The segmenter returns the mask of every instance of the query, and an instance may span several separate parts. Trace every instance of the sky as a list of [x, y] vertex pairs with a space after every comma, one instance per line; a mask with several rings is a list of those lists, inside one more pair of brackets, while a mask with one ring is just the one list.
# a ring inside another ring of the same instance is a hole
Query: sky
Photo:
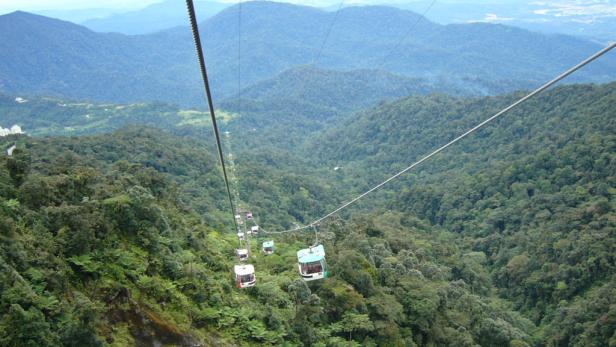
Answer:
[[[33, 11], [103, 9], [114, 10], [119, 12], [139, 9], [163, 0], [0, 0], [0, 14], [11, 12], [16, 10]], [[616, 0], [437, 0], [439, 4], [448, 3], [473, 3], [482, 4], [497, 3], [518, 4], [523, 3], [537, 5], [541, 7], [542, 14], [558, 16], [581, 15], [616, 16]], [[427, 0], [276, 0], [293, 3], [324, 7], [329, 6], [337, 6], [342, 1], [346, 4], [401, 4]], [[239, 0], [212, 0], [216, 1], [234, 3]], [[184, 0], [175, 0], [179, 2]]]
[[159, 0], [73, 0], [0, 0], [0, 11], [7, 12], [17, 10], [33, 11], [34, 10], [72, 10], [98, 8], [109, 8], [121, 10], [130, 9], [138, 9], [153, 3], [159, 2]]
[[[50, 10], [73, 10], [98, 8], [124, 10], [138, 9], [162, 0], [0, 0], [0, 13], [5, 13], [17, 10], [31, 11]], [[276, 0], [280, 1], [317, 6], [331, 6], [339, 4], [341, 0]], [[360, 3], [373, 4], [396, 3], [408, 3], [422, 0], [345, 0], [345, 3]], [[440, 0], [440, 2], [449, 3], [480, 2], [484, 3], [489, 2], [507, 2], [512, 3], [522, 1], [520, 0]], [[234, 3], [238, 0], [220, 0], [220, 2], [225, 2]]]

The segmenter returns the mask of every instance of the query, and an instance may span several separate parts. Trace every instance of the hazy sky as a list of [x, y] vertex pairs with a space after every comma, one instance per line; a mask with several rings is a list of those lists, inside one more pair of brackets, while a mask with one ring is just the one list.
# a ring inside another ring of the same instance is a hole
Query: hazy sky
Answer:
[[78, 9], [101, 8], [134, 9], [141, 8], [153, 3], [160, 2], [159, 0], [75, 0], [0, 0], [0, 10], [4, 11], [17, 10], [63, 10]]
[[[159, 2], [162, 0], [0, 0], [0, 12], [6, 12], [18, 10], [32, 11], [35, 10], [65, 10], [80, 9], [103, 8], [110, 8], [122, 10], [131, 9], [138, 9], [153, 3]], [[327, 6], [340, 4], [340, 0], [276, 0], [287, 2], [310, 5]], [[345, 0], [345, 4], [362, 3], [376, 4], [391, 3], [408, 3], [422, 0]], [[480, 2], [484, 3], [495, 2], [507, 2], [511, 3], [527, 0], [440, 0], [441, 3], [467, 3]], [[218, 0], [224, 2], [234, 3], [238, 0]], [[184, 0], [176, 0], [179, 2]]]
[[[145, 7], [150, 4], [162, 1], [163, 0], [0, 0], [0, 14], [20, 10], [31, 11], [54, 10], [104, 9], [114, 9], [120, 11], [133, 10]], [[604, 16], [616, 16], [616, 0], [437, 0], [438, 3], [475, 3], [479, 4], [500, 3], [518, 4], [523, 3], [531, 3], [540, 6], [545, 6], [546, 11], [555, 11], [555, 15], [566, 15], [586, 14]], [[396, 3], [401, 4], [428, 0], [344, 0], [344, 4], [391, 4]], [[340, 4], [340, 0], [274, 0], [316, 6], [334, 6]], [[212, 0], [224, 2], [234, 3], [238, 0]], [[174, 0], [180, 2], [185, 0]]]

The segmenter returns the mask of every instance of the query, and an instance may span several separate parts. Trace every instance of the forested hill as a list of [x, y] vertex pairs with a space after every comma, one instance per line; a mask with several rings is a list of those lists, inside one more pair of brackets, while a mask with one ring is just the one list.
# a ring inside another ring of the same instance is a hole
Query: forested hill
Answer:
[[[425, 78], [412, 78], [394, 74], [381, 70], [372, 70], [368, 69], [341, 71], [317, 68], [311, 65], [289, 69], [269, 79], [257, 83], [241, 90], [244, 107], [248, 109], [260, 105], [264, 108], [279, 109], [286, 103], [301, 102], [344, 112], [357, 111], [369, 106], [373, 106], [381, 102], [393, 100], [411, 95], [424, 95], [434, 93], [441, 93], [460, 96], [468, 96], [485, 94], [490, 95], [499, 94], [513, 87], [520, 90], [531, 85], [524, 82], [516, 86], [512, 85], [513, 81], [504, 81], [472, 79], [467, 79], [456, 81], [436, 81]], [[221, 106], [227, 110], [233, 110], [237, 108], [237, 101], [238, 93], [232, 97], [224, 100]], [[322, 118], [327, 118], [326, 111]]]
[[[22, 11], [0, 16], [0, 49], [2, 56], [0, 63], [0, 91], [51, 96], [109, 101], [178, 100], [185, 89], [180, 82], [191, 81], [193, 86], [198, 84], [198, 66], [184, 63], [180, 75], [170, 71], [173, 62], [172, 51], [165, 47], [165, 43], [145, 37], [96, 33], [84, 27], [71, 23], [32, 14]], [[191, 48], [191, 42], [186, 41], [186, 52]]]
[[[463, 93], [461, 88], [447, 86], [443, 83], [437, 85], [426, 79], [409, 78], [377, 70], [364, 70], [340, 71], [320, 69], [310, 66], [300, 66], [286, 71], [274, 77], [244, 89], [240, 93], [217, 104], [224, 110], [237, 116], [225, 126], [235, 133], [244, 134], [245, 139], [240, 145], [247, 143], [247, 147], [260, 148], [267, 144], [280, 148], [290, 148], [302, 143], [309, 137], [327, 127], [331, 127], [352, 113], [388, 100], [394, 100], [403, 96], [429, 94], [438, 90], [455, 94]], [[252, 133], [246, 133], [246, 129], [254, 129]]]
[[[314, 64], [319, 67], [340, 70], [377, 69], [414, 78], [429, 78], [436, 87], [445, 89], [451, 85], [472, 90], [476, 80], [488, 82], [510, 81], [505, 90], [513, 90], [526, 83], [545, 80], [598, 50], [601, 46], [592, 42], [567, 36], [545, 35], [511, 27], [487, 24], [439, 25], [423, 19], [418, 22], [418, 15], [412, 12], [386, 7], [372, 6], [343, 8], [318, 60], [319, 49], [335, 14], [304, 6], [259, 1], [243, 3], [242, 10], [246, 19], [242, 23], [241, 88], [273, 77], [284, 71], [301, 65]], [[184, 105], [203, 104], [191, 32], [185, 26], [152, 34], [132, 36], [96, 33], [78, 25], [21, 12], [0, 16], [0, 50], [3, 54], [0, 64], [0, 90], [10, 94], [41, 94], [73, 99], [116, 102], [166, 101]], [[217, 98], [229, 97], [237, 92], [238, 6], [232, 6], [201, 24], [210, 73]], [[615, 79], [616, 61], [608, 56], [577, 75], [579, 80], [604, 82]], [[414, 23], [418, 23], [410, 36], [397, 45]]]
[[[186, 9], [182, 6], [178, 6], [178, 2], [173, 0], [166, 0], [164, 1], [156, 2], [139, 10], [116, 14], [101, 18], [95, 18], [87, 20], [81, 24], [97, 32], [112, 32], [130, 34], [147, 34], [174, 27], [186, 25]], [[214, 15], [230, 5], [222, 2], [207, 0], [199, 0], [195, 2], [195, 7], [197, 18], [204, 20]]]
[[[203, 129], [212, 129], [208, 113], [192, 109], [180, 109], [179, 107], [159, 102], [128, 104], [116, 104], [85, 102], [79, 102], [62, 99], [45, 97], [17, 97], [0, 94], [0, 113], [2, 117], [0, 125], [6, 127], [16, 124], [20, 125], [28, 134], [40, 136], [84, 135], [114, 131], [129, 125], [155, 126], [161, 129], [184, 133], [198, 133], [203, 136]], [[226, 116], [222, 110], [218, 114], [221, 118]]]
[[[616, 341], [616, 260], [612, 251], [616, 248], [616, 109], [616, 83], [604, 85], [579, 85], [556, 88], [472, 136], [416, 171], [321, 227], [320, 239], [325, 245], [333, 278], [307, 285], [297, 277], [295, 251], [315, 241], [311, 233], [276, 237], [277, 254], [265, 257], [253, 243], [258, 285], [247, 291], [234, 290], [231, 275], [236, 239], [229, 226], [224, 189], [215, 157], [203, 141], [142, 127], [82, 138], [43, 138], [19, 136], [0, 137], [0, 149], [18, 144], [12, 156], [2, 155], [0, 161], [0, 345], [89, 346], [167, 343], [178, 345], [339, 345], [433, 345], [530, 346], [539, 345], [608, 346]], [[308, 152], [237, 154], [240, 198], [252, 207], [266, 229], [284, 228], [330, 211], [335, 205], [458, 134], [521, 96], [517, 93], [499, 97], [463, 99], [441, 95], [403, 98], [362, 112], [314, 141]], [[320, 165], [287, 168], [301, 163], [292, 157], [308, 157]]]
[[[527, 94], [527, 92], [518, 92], [496, 97], [472, 98], [458, 98], [445, 95], [415, 96], [399, 99], [359, 113], [324, 133], [310, 143], [309, 151], [319, 154], [317, 161], [334, 165], [341, 164], [354, 167], [377, 167], [390, 170], [417, 159], [447, 142]], [[575, 134], [600, 132], [608, 137], [609, 125], [613, 123], [615, 109], [609, 107], [616, 96], [616, 83], [601, 85], [576, 85], [555, 88], [526, 103], [494, 124], [483, 129], [476, 135], [467, 139], [447, 153], [456, 153], [453, 157], [445, 154], [446, 158], [436, 160], [449, 168], [462, 167], [468, 160], [446, 160], [461, 154], [475, 159], [479, 155], [498, 160], [510, 152], [520, 156], [538, 152], [553, 140], [555, 135], [545, 138], [546, 132], [560, 135], [563, 141], [572, 139]], [[511, 147], [516, 143], [522, 143], [517, 147]], [[554, 128], [554, 124], [559, 124], [559, 128]]]
[[[257, 269], [258, 287], [242, 291], [234, 289], [231, 274], [237, 237], [229, 229], [216, 227], [202, 219], [214, 221], [221, 217], [225, 201], [219, 175], [213, 170], [216, 160], [202, 149], [156, 130], [135, 129], [87, 138], [38, 139], [14, 136], [0, 139], [0, 148], [15, 142], [19, 145], [11, 157], [0, 157], [0, 344], [4, 346], [113, 346], [166, 344], [186, 346], [277, 345], [337, 345], [360, 344], [399, 345], [453, 344], [458, 342], [530, 344], [534, 325], [508, 308], [506, 301], [486, 295], [477, 295], [471, 287], [453, 277], [450, 270], [462, 263], [479, 272], [486, 289], [491, 287], [481, 267], [482, 257], [455, 246], [455, 234], [414, 222], [408, 225], [408, 217], [396, 213], [332, 224], [321, 234], [335, 278], [308, 285], [296, 275], [295, 252], [312, 241], [312, 235], [278, 238], [276, 254], [266, 257], [259, 252], [259, 244], [253, 244], [253, 262]], [[257, 185], [284, 200], [272, 203], [267, 213], [275, 212], [287, 203], [298, 203], [295, 209], [310, 207], [305, 197], [320, 189], [261, 168], [266, 175]], [[288, 202], [292, 192], [275, 192], [281, 186], [299, 193]], [[199, 215], [190, 206], [200, 202]]]
[[523, 89], [532, 86], [526, 82], [483, 80], [475, 78], [452, 79], [436, 81], [428, 78], [411, 78], [382, 71], [365, 69], [360, 70], [340, 71], [316, 68], [312, 66], [301, 66], [287, 70], [272, 78], [243, 89], [240, 93], [224, 100], [217, 105], [225, 111], [235, 115], [232, 121], [227, 124], [229, 129], [241, 134], [248, 129], [253, 129], [252, 133], [246, 136], [247, 147], [260, 148], [267, 144], [280, 148], [290, 148], [298, 146], [324, 129], [336, 127], [338, 123], [351, 117], [352, 113], [409, 95], [425, 95], [439, 93], [460, 96], [487, 95], [498, 94], [511, 88]]
[[[584, 85], [556, 88], [468, 138], [405, 177], [365, 203], [362, 207], [372, 209], [376, 205], [414, 215], [434, 226], [458, 233], [471, 250], [487, 255], [485, 266], [500, 296], [511, 300], [515, 308], [539, 325], [538, 339], [557, 345], [586, 346], [604, 346], [616, 342], [616, 259], [613, 251], [616, 246], [616, 109], [616, 83], [598, 86]], [[502, 97], [462, 100], [444, 96], [407, 98], [365, 112], [315, 141], [308, 154], [323, 154], [322, 165], [342, 167], [331, 177], [350, 190], [361, 191], [410, 164], [522, 96], [517, 94]], [[475, 273], [462, 270], [455, 275], [472, 285]], [[340, 200], [350, 199], [351, 193]]]
[[[241, 92], [241, 97], [248, 100], [243, 102], [246, 107], [252, 107], [256, 104], [260, 104], [271, 109], [279, 109], [274, 106], [276, 102], [283, 103], [295, 100], [308, 104], [318, 105], [324, 108], [337, 109], [341, 111], [356, 111], [367, 106], [372, 106], [383, 100], [393, 100], [413, 94], [425, 95], [438, 90], [430, 81], [418, 78], [414, 79], [377, 70], [363, 70], [341, 71], [321, 69], [310, 66], [302, 66], [295, 68], [289, 69], [274, 77], [245, 88]], [[229, 108], [237, 102], [237, 94], [224, 103]], [[462, 92], [453, 88], [442, 89], [443, 92], [460, 93]]]

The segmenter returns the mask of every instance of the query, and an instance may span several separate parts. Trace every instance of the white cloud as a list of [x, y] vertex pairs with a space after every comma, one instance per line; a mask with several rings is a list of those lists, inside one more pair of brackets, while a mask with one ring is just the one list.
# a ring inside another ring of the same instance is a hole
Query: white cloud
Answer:
[[543, 16], [566, 17], [578, 17], [582, 16], [589, 17], [612, 17], [616, 16], [616, 1], [608, 0], [563, 0], [559, 1], [547, 1], [530, 3], [542, 8], [533, 11], [534, 14]]
[[514, 20], [516, 18], [508, 17], [503, 17], [496, 15], [498, 14], [491, 13], [487, 13], [483, 19], [477, 20], [469, 20], [468, 23], [498, 23], [510, 21]]
[[2, 128], [0, 125], [0, 137], [2, 137], [13, 134], [23, 134], [23, 132], [20, 126], [18, 125], [14, 125], [10, 128]]
[[515, 18], [507, 17], [501, 17], [493, 13], [487, 13], [484, 19], [484, 21], [489, 22], [497, 22], [510, 21], [514, 19]]

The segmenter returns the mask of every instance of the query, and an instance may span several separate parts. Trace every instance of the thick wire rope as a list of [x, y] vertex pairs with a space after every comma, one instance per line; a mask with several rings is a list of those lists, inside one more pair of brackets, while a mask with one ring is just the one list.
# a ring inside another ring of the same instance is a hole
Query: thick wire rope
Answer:
[[287, 230], [271, 232], [263, 232], [271, 234], [280, 234], [300, 231], [317, 225], [326, 219], [334, 215], [353, 204], [364, 197], [377, 190], [393, 180], [419, 165], [471, 134], [515, 108], [528, 100], [541, 93], [578, 70], [594, 61], [611, 50], [616, 47], [616, 42], [612, 42], [606, 47], [558, 76], [532, 92], [528, 94], [504, 109], [470, 129], [461, 135], [432, 152], [403, 170], [399, 172], [365, 192], [361, 194], [327, 214], [313, 221], [306, 225]]
[[220, 136], [216, 120], [215, 111], [208, 77], [202, 45], [197, 22], [195, 12], [194, 5], [192, 0], [186, 0], [186, 2], [196, 49], [200, 67], [201, 74], [204, 85], [205, 91], [212, 123], [217, 145], [217, 148], [222, 169], [226, 188], [231, 210], [233, 222], [237, 231], [238, 228], [237, 222], [235, 219], [235, 209], [230, 188], [226, 169]]

